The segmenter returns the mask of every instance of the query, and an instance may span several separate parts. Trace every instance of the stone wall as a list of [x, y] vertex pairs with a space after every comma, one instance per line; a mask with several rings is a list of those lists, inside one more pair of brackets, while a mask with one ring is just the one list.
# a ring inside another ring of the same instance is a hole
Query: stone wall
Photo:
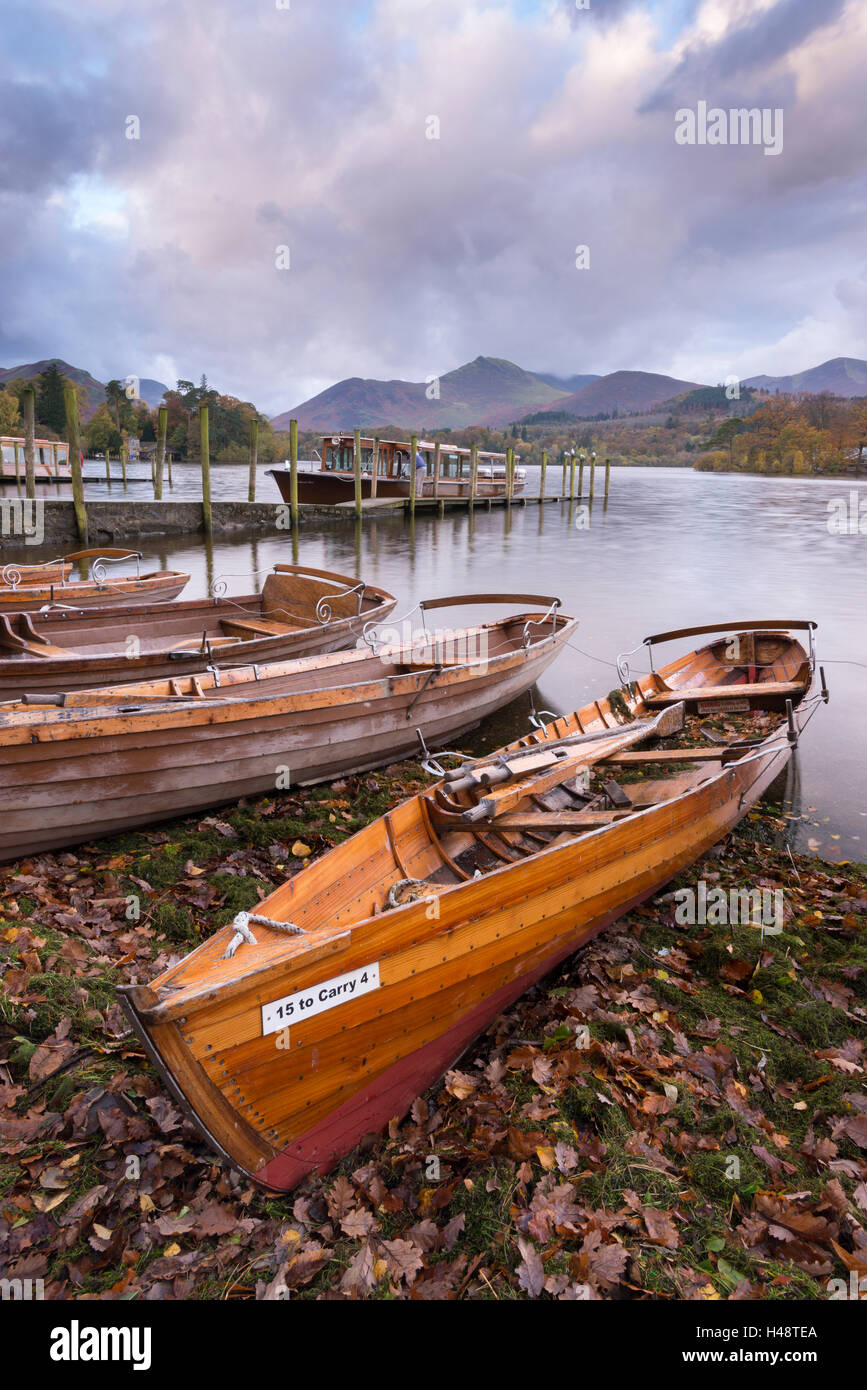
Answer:
[[[90, 546], [105, 542], [121, 542], [149, 536], [198, 533], [203, 530], [202, 505], [195, 502], [167, 501], [86, 501]], [[214, 534], [238, 530], [278, 534], [289, 529], [289, 508], [285, 504], [216, 501], [211, 504]], [[72, 501], [46, 499], [44, 515], [45, 542], [78, 542]]]

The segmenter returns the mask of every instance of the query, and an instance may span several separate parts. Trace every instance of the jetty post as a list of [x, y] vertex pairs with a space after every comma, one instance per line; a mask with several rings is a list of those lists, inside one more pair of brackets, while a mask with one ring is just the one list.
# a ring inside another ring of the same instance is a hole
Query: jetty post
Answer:
[[59, 477], [58, 449], [58, 445], [55, 441], [52, 445], [52, 456], [53, 470], [55, 478]]
[[14, 442], [14, 462], [16, 481], [16, 486], [17, 496], [20, 498], [22, 494], [19, 453], [19, 445], [17, 439]]
[[433, 496], [439, 499], [439, 492], [441, 465], [441, 446], [440, 441], [436, 441], [434, 451], [433, 491]]
[[83, 495], [83, 485], [81, 469], [81, 452], [77, 393], [73, 386], [64, 387], [64, 398], [67, 432], [67, 443], [71, 469], [74, 510], [78, 535], [82, 544], [87, 545], [88, 537], [87, 515]]
[[470, 476], [470, 510], [474, 513], [477, 491], [478, 465], [478, 447], [477, 443], [473, 443], [471, 447]]
[[565, 499], [566, 495], [566, 475], [568, 455], [568, 450], [563, 454], [562, 473], [561, 499]]
[[290, 521], [293, 532], [297, 530], [299, 518], [298, 487], [298, 419], [290, 419]]
[[547, 459], [547, 452], [543, 450], [541, 456], [540, 494], [540, 500], [545, 498], [545, 494]]
[[590, 460], [590, 481], [589, 498], [592, 503], [594, 495], [595, 479], [595, 473], [596, 453], [591, 451]]
[[416, 497], [416, 457], [418, 449], [418, 436], [412, 434], [410, 446], [410, 513], [414, 518]]
[[380, 454], [380, 440], [378, 434], [374, 439], [372, 460], [371, 489], [370, 495], [372, 500], [377, 497], [378, 487], [378, 474]]
[[362, 450], [360, 429], [354, 429], [354, 449], [353, 460], [354, 482], [354, 507], [356, 519], [360, 519], [362, 515]]
[[605, 480], [604, 499], [606, 503], [609, 495], [610, 483], [610, 458], [605, 458]]
[[253, 418], [250, 423], [249, 467], [248, 488], [248, 499], [251, 503], [255, 501], [256, 485], [256, 473], [258, 457], [259, 418]]
[[110, 486], [111, 481], [110, 462], [110, 448], [106, 444], [105, 455], [105, 463], [106, 483]]
[[154, 482], [154, 495], [156, 500], [162, 500], [162, 489], [166, 447], [168, 408], [161, 405], [158, 410], [157, 443]]
[[514, 481], [516, 462], [515, 451], [513, 447], [507, 448], [507, 476], [506, 480], [507, 496], [507, 506], [511, 505], [513, 499]]
[[35, 498], [36, 493], [35, 484], [35, 389], [31, 386], [26, 386], [22, 394], [24, 426], [25, 489], [27, 498]]
[[122, 473], [124, 488], [126, 490], [127, 478], [128, 448], [127, 440], [128, 436], [125, 430], [122, 435], [121, 455]]
[[210, 474], [209, 428], [209, 408], [207, 404], [201, 404], [199, 408], [200, 422], [201, 448], [202, 494], [203, 502], [203, 521], [206, 534], [210, 536], [212, 529], [212, 516]]
[[579, 473], [578, 496], [580, 500], [583, 495], [583, 475], [585, 463], [585, 456], [582, 452], [579, 456]]
[[576, 455], [574, 448], [569, 452], [571, 461], [570, 468], [570, 475], [569, 498], [570, 502], [574, 500], [575, 490], [575, 477]]

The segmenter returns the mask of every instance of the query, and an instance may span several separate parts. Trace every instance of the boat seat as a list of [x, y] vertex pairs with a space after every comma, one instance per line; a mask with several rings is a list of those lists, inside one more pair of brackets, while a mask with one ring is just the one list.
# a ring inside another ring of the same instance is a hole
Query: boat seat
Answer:
[[42, 639], [33, 628], [28, 614], [18, 614], [14, 615], [0, 614], [0, 649], [10, 650], [16, 654], [40, 657], [67, 657], [73, 654], [70, 651], [53, 645]]
[[228, 636], [239, 637], [246, 640], [251, 640], [256, 638], [283, 635], [300, 629], [295, 625], [262, 618], [252, 619], [233, 619], [221, 619], [221, 627]]
[[704, 702], [716, 700], [743, 699], [768, 697], [793, 696], [803, 694], [805, 686], [800, 682], [768, 681], [766, 682], [726, 684], [711, 686], [685, 687], [653, 693], [645, 696], [644, 703], [651, 708], [664, 706], [684, 701], [699, 701]]

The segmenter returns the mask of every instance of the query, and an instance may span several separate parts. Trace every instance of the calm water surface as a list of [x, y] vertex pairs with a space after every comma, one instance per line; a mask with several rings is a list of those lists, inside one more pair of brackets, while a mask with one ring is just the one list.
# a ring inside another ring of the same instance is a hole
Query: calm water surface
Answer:
[[[160, 538], [142, 542], [148, 565], [187, 569], [193, 576], [184, 597], [204, 596], [213, 580], [226, 577], [229, 593], [249, 591], [254, 571], [262, 577], [276, 560], [295, 560], [377, 582], [400, 597], [396, 615], [403, 615], [422, 597], [476, 591], [556, 593], [581, 623], [574, 645], [559, 658], [533, 696], [538, 707], [561, 712], [606, 692], [617, 683], [614, 658], [651, 632], [691, 625], [752, 619], [816, 619], [817, 651], [831, 690], [830, 706], [819, 706], [795, 756], [786, 789], [795, 845], [835, 859], [867, 860], [867, 738], [862, 707], [867, 669], [864, 616], [867, 597], [867, 536], [829, 534], [829, 499], [867, 496], [864, 482], [706, 474], [680, 469], [612, 469], [611, 497], [606, 510], [599, 488], [590, 516], [566, 502], [448, 513], [441, 519], [421, 514], [412, 526], [401, 513], [355, 520], [305, 516], [298, 541], [286, 536], [218, 538], [206, 550], [200, 536]], [[487, 747], [525, 729], [529, 702], [521, 701], [483, 730]], [[246, 469], [225, 466], [213, 469], [213, 498], [246, 498]], [[151, 498], [149, 467], [134, 464], [125, 495], [120, 482], [113, 482], [110, 497]], [[175, 467], [173, 498], [199, 497], [197, 469]], [[49, 550], [3, 545], [5, 558], [48, 558]], [[259, 473], [258, 500], [279, 500], [274, 482]], [[647, 670], [642, 650], [629, 659], [632, 676]], [[90, 497], [110, 495], [104, 482], [87, 487]], [[660, 648], [659, 663], [683, 648]], [[438, 623], [452, 622], [451, 611], [434, 615]], [[91, 461], [85, 471], [91, 475], [105, 466]], [[549, 473], [550, 488], [559, 482], [559, 469]]]

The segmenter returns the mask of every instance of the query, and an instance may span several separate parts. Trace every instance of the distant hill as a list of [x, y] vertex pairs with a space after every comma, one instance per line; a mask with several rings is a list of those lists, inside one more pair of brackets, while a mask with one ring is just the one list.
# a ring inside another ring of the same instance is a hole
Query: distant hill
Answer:
[[438, 399], [429, 399], [427, 384], [398, 380], [385, 381], [349, 377], [307, 401], [272, 418], [275, 430], [287, 429], [290, 418], [297, 418], [301, 429], [322, 430], [394, 426], [435, 428], [460, 427], [477, 424], [495, 426], [511, 423], [532, 408], [557, 403], [567, 394], [505, 359], [482, 356], [440, 377]]
[[573, 418], [584, 418], [617, 412], [621, 414], [646, 410], [671, 398], [700, 388], [701, 384], [654, 373], [635, 371], [619, 371], [598, 378], [575, 393], [560, 397], [549, 405], [538, 408], [536, 413], [564, 412]]
[[[140, 398], [152, 409], [160, 405], [164, 394], [170, 389], [165, 384], [153, 379], [141, 378], [139, 384], [139, 390]], [[126, 379], [121, 376], [121, 380]]]
[[97, 380], [87, 371], [73, 366], [61, 359], [51, 358], [28, 364], [19, 365], [9, 368], [0, 368], [0, 381], [4, 382], [17, 378], [34, 379], [53, 362], [60, 373], [76, 385], [85, 385], [87, 392], [87, 405], [81, 411], [82, 420], [88, 421], [105, 398], [104, 385]]
[[[0, 368], [0, 382], [6, 382], [15, 378], [34, 379], [53, 362], [60, 373], [76, 385], [85, 385], [87, 393], [87, 404], [81, 411], [82, 421], [88, 421], [105, 399], [105, 384], [99, 381], [84, 369], [73, 366], [62, 359], [52, 358], [8, 368]], [[139, 383], [140, 397], [151, 409], [160, 404], [167, 388], [164, 384], [153, 379], [142, 378]], [[127, 374], [123, 373], [117, 379], [124, 381]]]
[[599, 374], [579, 374], [567, 377], [561, 377], [554, 374], [542, 372], [534, 372], [533, 374], [536, 378], [557, 389], [573, 395], [584, 387], [599, 379]]
[[774, 377], [763, 375], [745, 379], [745, 385], [773, 392], [786, 393], [804, 391], [812, 393], [829, 392], [842, 397], [867, 396], [867, 361], [839, 356], [811, 369], [787, 376]]

